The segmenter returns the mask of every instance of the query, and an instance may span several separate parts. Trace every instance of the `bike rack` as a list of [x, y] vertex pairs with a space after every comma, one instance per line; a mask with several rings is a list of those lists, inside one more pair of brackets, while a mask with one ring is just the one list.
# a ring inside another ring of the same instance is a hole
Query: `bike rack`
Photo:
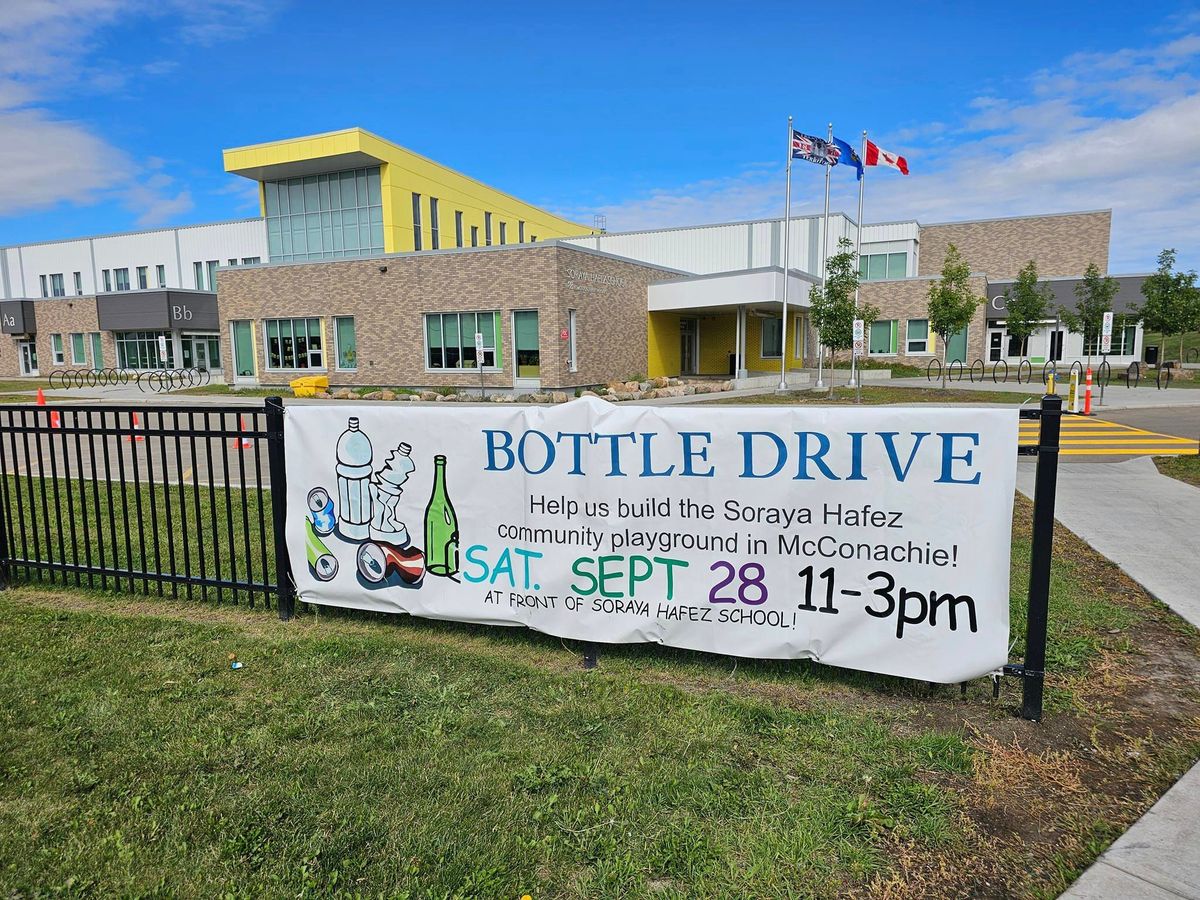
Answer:
[[1003, 381], [1007, 383], [1009, 372], [1009, 368], [1007, 362], [1003, 360], [997, 360], [992, 367], [992, 377], [993, 383], [998, 383], [997, 374], [999, 366], [1004, 365], [1004, 376]]
[[978, 364], [979, 370], [979, 380], [981, 384], [986, 376], [986, 365], [982, 359], [976, 359], [971, 365], [969, 374], [971, 383], [975, 383], [975, 378], [976, 364]]
[[1136, 387], [1140, 384], [1141, 376], [1141, 368], [1139, 362], [1135, 361], [1130, 363], [1126, 374], [1127, 388]]
[[[956, 360], [951, 361], [948, 366], [948, 379], [954, 381], [961, 381], [964, 373], [964, 366], [962, 360]], [[955, 377], [955, 367], [957, 364], [957, 377]]]
[[[942, 370], [942, 365], [940, 360], [934, 358], [928, 363], [926, 373], [928, 381], [933, 381], [941, 378]], [[937, 368], [937, 376], [932, 375], [933, 368], [936, 364]]]
[[[1017, 383], [1031, 383], [1032, 379], [1032, 364], [1028, 359], [1024, 359], [1018, 364], [1017, 377]], [[1024, 382], [1022, 382], [1022, 373], [1023, 371], [1027, 373], [1025, 376]]]

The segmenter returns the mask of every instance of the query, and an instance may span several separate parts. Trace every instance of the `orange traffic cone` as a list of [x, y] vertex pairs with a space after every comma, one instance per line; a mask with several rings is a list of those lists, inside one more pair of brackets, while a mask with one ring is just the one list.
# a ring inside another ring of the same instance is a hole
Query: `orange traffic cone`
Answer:
[[[61, 424], [60, 413], [56, 410], [51, 410], [49, 414], [50, 428], [60, 428]], [[46, 406], [47, 402], [42, 388], [40, 386], [37, 391], [36, 400], [36, 405], [41, 406]]]
[[253, 446], [253, 440], [244, 434], [245, 431], [244, 416], [239, 415], [239, 436], [235, 437], [231, 440], [231, 448], [240, 450], [251, 449]]
[[[139, 416], [137, 412], [132, 412], [132, 430], [139, 431], [143, 430], [143, 426], [140, 422]], [[144, 442], [145, 438], [142, 434], [131, 434], [124, 437], [125, 442]]]

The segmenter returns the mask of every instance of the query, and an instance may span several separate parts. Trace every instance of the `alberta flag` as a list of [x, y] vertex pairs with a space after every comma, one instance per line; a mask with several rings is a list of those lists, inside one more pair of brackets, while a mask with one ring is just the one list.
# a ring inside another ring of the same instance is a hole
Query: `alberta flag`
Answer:
[[857, 152], [846, 142], [835, 137], [833, 143], [834, 147], [839, 151], [839, 157], [837, 163], [841, 165], [847, 165], [853, 167], [857, 174], [857, 178], [861, 180], [863, 176], [863, 163], [861, 158]]
[[833, 166], [838, 162], [839, 151], [834, 145], [823, 139], [801, 133], [793, 130], [792, 135], [791, 152], [792, 158], [805, 160], [817, 164]]

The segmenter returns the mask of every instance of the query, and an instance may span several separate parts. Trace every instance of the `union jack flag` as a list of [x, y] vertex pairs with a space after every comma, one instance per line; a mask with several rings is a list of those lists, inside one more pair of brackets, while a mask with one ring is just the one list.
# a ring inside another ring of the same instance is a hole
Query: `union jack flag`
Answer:
[[791, 152], [792, 158], [805, 160], [816, 164], [833, 166], [837, 164], [840, 152], [835, 146], [825, 140], [793, 130]]

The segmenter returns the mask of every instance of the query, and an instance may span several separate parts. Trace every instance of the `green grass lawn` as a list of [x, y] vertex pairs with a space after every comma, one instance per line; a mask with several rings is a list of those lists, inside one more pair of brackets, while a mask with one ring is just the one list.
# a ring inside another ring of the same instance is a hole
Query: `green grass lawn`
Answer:
[[1166, 457], [1155, 457], [1154, 462], [1159, 471], [1163, 474], [1189, 484], [1200, 487], [1200, 456], [1192, 455], [1190, 456]]
[[[605, 648], [598, 671], [581, 671], [578, 646], [524, 630], [467, 626], [369, 614], [310, 612], [282, 625], [267, 611], [28, 585], [0, 595], [0, 894], [41, 895], [520, 897], [1005, 896], [1054, 896], [1200, 754], [1199, 637], [1071, 535], [1059, 531], [1054, 556], [1047, 720], [1037, 726], [1014, 718], [1015, 683], [994, 704], [986, 678], [959, 691], [797, 662], [739, 660], [649, 646]], [[1030, 505], [1019, 499], [1013, 541], [1013, 658], [1022, 651]], [[245, 668], [229, 669], [230, 652]]]
[[[862, 404], [953, 403], [1019, 404], [1028, 402], [1036, 405], [1042, 394], [1037, 385], [1029, 394], [1016, 392], [927, 388], [890, 386], [886, 385], [864, 385], [861, 390]], [[765, 405], [827, 404], [844, 405], [855, 400], [855, 388], [837, 387], [830, 398], [828, 389], [793, 391], [782, 394], [770, 393], [745, 397], [717, 399], [704, 402], [731, 405]]]
[[[1180, 350], [1181, 336], [1164, 337], [1157, 333], [1145, 333], [1143, 340], [1143, 346], [1156, 345], [1160, 346], [1160, 359], [1165, 360], [1180, 360]], [[1182, 335], [1183, 361], [1200, 361], [1189, 358], [1193, 355], [1190, 351], [1200, 351], [1200, 332], [1190, 332]]]

